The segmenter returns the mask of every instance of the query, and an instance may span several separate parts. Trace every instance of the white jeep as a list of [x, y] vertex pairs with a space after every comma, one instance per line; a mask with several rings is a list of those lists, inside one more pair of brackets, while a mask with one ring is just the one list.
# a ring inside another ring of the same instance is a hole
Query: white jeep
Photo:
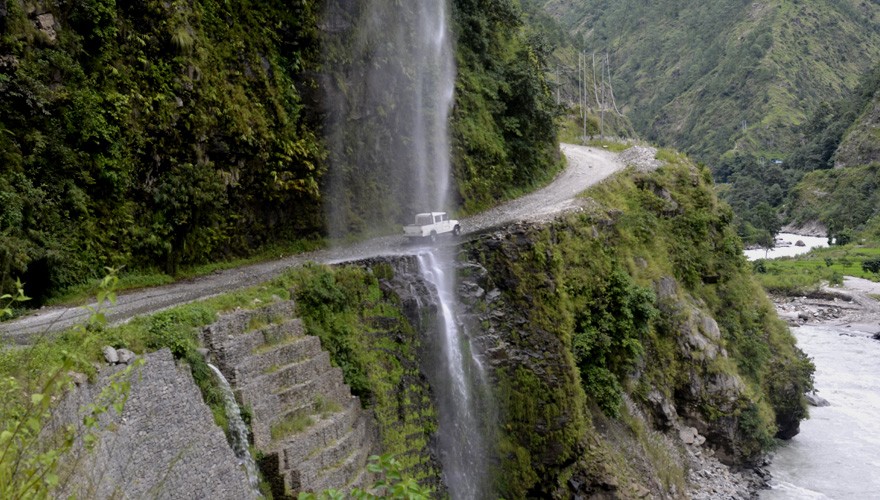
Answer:
[[445, 233], [451, 233], [456, 236], [460, 234], [460, 225], [458, 220], [449, 219], [446, 212], [430, 212], [416, 214], [414, 224], [404, 226], [404, 234], [411, 239], [430, 238], [431, 242], [436, 241], [437, 235]]

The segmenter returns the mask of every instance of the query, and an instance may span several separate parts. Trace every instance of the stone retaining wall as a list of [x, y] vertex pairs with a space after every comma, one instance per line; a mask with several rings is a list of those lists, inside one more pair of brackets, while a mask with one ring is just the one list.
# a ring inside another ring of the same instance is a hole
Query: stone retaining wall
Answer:
[[[258, 497], [249, 484], [246, 473], [231, 449], [222, 430], [215, 424], [210, 410], [204, 402], [187, 366], [177, 364], [167, 348], [140, 357], [146, 362], [141, 366], [134, 366], [126, 379], [130, 381], [130, 390], [121, 417], [112, 411], [102, 421], [95, 450], [86, 451], [80, 441], [62, 462], [61, 489], [57, 496], [62, 499], [74, 494], [78, 498], [245, 499]], [[96, 401], [112, 379], [124, 370], [124, 365], [104, 368], [95, 383], [85, 383], [73, 389], [54, 410], [54, 425], [80, 424], [86, 406]]]

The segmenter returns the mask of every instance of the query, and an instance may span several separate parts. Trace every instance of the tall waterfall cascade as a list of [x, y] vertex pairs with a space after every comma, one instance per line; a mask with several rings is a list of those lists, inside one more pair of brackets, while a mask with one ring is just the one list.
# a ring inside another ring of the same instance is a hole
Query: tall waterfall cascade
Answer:
[[487, 397], [485, 372], [462, 325], [458, 324], [455, 288], [455, 268], [451, 258], [442, 251], [437, 250], [418, 254], [421, 274], [437, 289], [439, 306], [438, 329], [440, 336], [433, 344], [424, 368], [435, 394], [439, 421], [438, 440], [440, 458], [443, 468], [444, 481], [453, 499], [466, 499], [485, 498], [490, 496], [487, 487], [489, 472], [487, 465], [488, 447], [483, 430], [483, 419], [492, 413], [485, 408], [493, 402]]
[[[327, 0], [323, 31], [326, 36], [324, 88], [328, 111], [326, 125], [330, 150], [328, 225], [332, 237], [342, 237], [372, 227], [394, 227], [409, 222], [415, 213], [450, 210], [452, 178], [448, 123], [453, 103], [456, 73], [447, 4], [445, 0], [365, 0], [361, 1]], [[428, 341], [433, 347], [421, 366], [434, 391], [439, 422], [437, 445], [445, 484], [453, 500], [491, 497], [486, 443], [480, 429], [481, 415], [491, 403], [482, 367], [456, 317], [457, 305], [454, 253], [437, 249], [421, 249], [418, 258], [423, 276], [436, 288], [439, 299], [438, 338]]]

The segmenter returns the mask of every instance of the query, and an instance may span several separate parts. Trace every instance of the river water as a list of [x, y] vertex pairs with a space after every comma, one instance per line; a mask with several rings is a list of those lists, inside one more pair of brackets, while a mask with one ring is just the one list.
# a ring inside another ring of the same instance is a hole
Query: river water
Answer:
[[820, 396], [828, 400], [832, 406], [810, 409], [810, 418], [801, 424], [801, 432], [790, 441], [782, 444], [773, 457], [770, 469], [773, 476], [772, 489], [762, 492], [761, 499], [880, 499], [880, 377], [880, 342], [871, 339], [868, 332], [860, 332], [844, 326], [822, 325], [807, 325], [792, 329], [800, 346], [814, 361], [816, 366], [815, 381]]
[[[782, 241], [784, 246], [778, 246], [770, 250], [759, 249], [747, 250], [744, 253], [749, 260], [764, 259], [769, 259], [793, 256], [805, 253], [813, 248], [824, 247], [828, 246], [827, 237], [815, 237], [799, 235], [791, 233], [780, 233], [775, 237]], [[802, 241], [805, 246], [796, 246], [797, 241]]]

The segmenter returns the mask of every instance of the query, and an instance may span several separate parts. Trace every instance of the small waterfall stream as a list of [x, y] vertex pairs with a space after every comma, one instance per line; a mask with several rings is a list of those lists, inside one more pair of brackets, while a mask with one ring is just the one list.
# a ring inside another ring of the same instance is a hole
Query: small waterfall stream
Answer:
[[443, 468], [444, 481], [452, 499], [474, 499], [490, 497], [489, 473], [487, 465], [488, 445], [481, 430], [482, 420], [488, 413], [480, 410], [492, 403], [483, 398], [486, 378], [480, 360], [473, 352], [469, 338], [458, 323], [456, 316], [455, 274], [453, 260], [439, 249], [418, 254], [420, 270], [427, 281], [435, 286], [438, 294], [439, 306], [438, 330], [442, 336], [431, 350], [425, 371], [435, 393], [439, 420], [438, 438], [440, 457]]
[[232, 389], [227, 380], [219, 369], [212, 364], [208, 363], [209, 368], [214, 372], [224, 391], [224, 400], [229, 429], [232, 439], [232, 445], [235, 456], [239, 459], [241, 464], [245, 467], [249, 482], [254, 489], [257, 490], [259, 482], [256, 465], [250, 453], [248, 445], [248, 430], [241, 416], [240, 409], [233, 393]]

